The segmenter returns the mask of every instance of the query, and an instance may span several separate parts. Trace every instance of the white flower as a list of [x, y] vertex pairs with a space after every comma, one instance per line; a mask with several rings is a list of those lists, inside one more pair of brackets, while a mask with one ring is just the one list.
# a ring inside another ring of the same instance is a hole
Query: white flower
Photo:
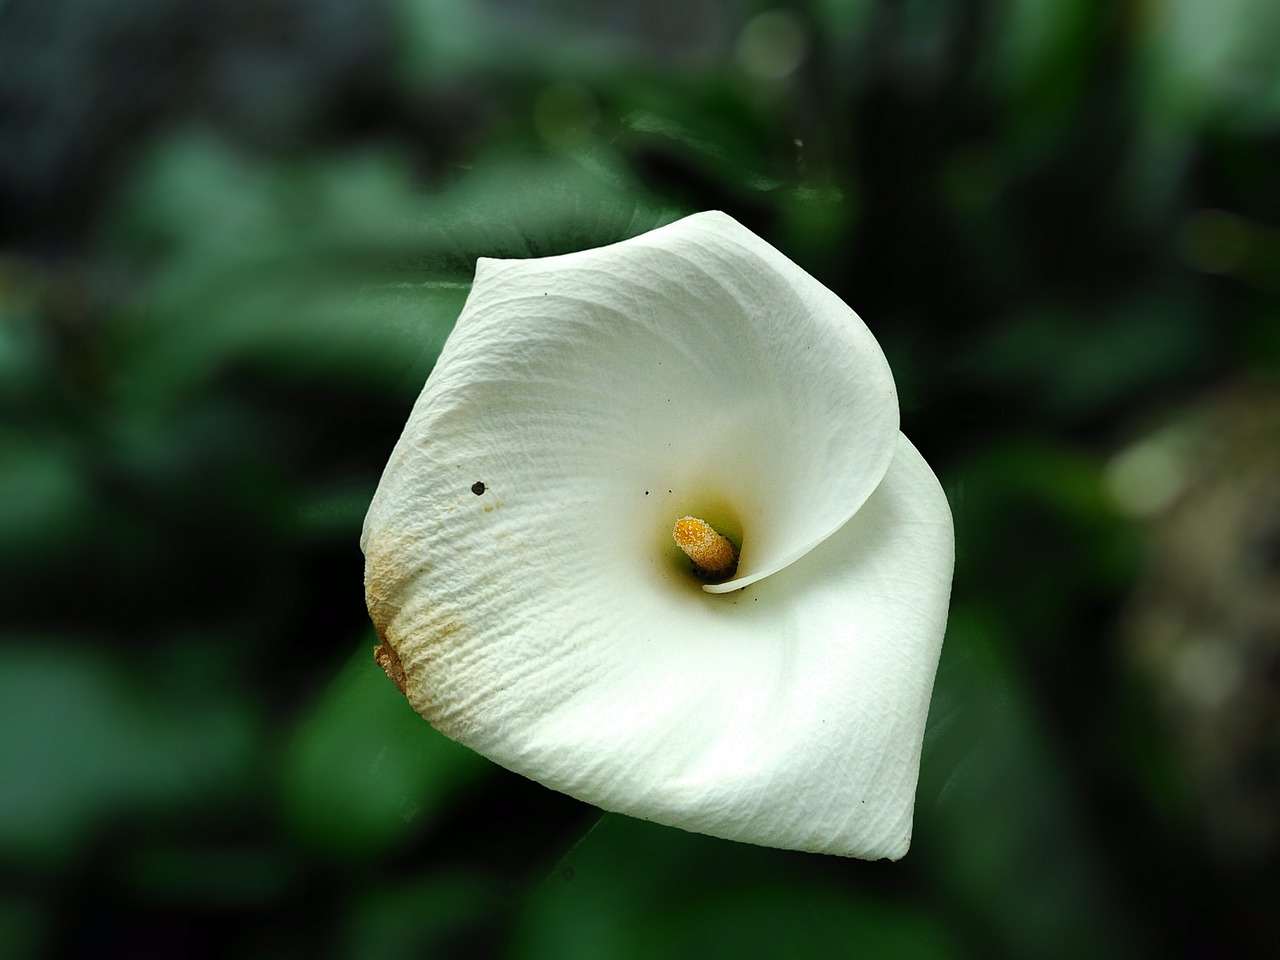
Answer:
[[[442, 732], [516, 772], [602, 808], [699, 832], [760, 844], [868, 858], [899, 858], [908, 850], [922, 736], [945, 623], [953, 562], [953, 531], [947, 502], [930, 468], [900, 432], [895, 387], [882, 352], [854, 311], [776, 250], [723, 213], [704, 213], [609, 247], [543, 259], [478, 261], [473, 290], [384, 472], [364, 528], [367, 600], [389, 674], [398, 671], [412, 705]], [[704, 582], [674, 543], [673, 526], [685, 516], [704, 520], [740, 550], [736, 570], [723, 582]]]

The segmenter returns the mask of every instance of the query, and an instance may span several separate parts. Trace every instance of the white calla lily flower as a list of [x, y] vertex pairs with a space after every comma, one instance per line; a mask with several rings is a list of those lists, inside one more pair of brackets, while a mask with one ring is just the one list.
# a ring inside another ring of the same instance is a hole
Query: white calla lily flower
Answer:
[[901, 433], [894, 383], [880, 347], [853, 310], [779, 252], [726, 215], [706, 212], [612, 246], [538, 260], [479, 260], [472, 292], [385, 470], [364, 527], [367, 601], [380, 638], [379, 659], [416, 709], [440, 731], [512, 770], [599, 807], [685, 829], [752, 843], [866, 858], [900, 858], [908, 849], [924, 725], [947, 614], [954, 550], [950, 510], [933, 472]]

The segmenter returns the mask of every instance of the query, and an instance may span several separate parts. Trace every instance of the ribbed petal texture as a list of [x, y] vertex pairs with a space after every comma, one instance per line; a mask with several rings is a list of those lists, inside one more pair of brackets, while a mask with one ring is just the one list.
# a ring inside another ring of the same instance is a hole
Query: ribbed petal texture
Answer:
[[[896, 393], [882, 352], [858, 317], [833, 294], [759, 238], [723, 214], [700, 214], [624, 243], [565, 256], [525, 261], [480, 261], [472, 294], [390, 460], [367, 518], [363, 540], [369, 609], [380, 636], [399, 655], [412, 705], [443, 732], [513, 770], [604, 808], [710, 834], [762, 844], [872, 858], [902, 856], [909, 843], [920, 743], [947, 611], [953, 556], [950, 512], [933, 473], [899, 431]], [[724, 583], [702, 584], [672, 539], [673, 523], [687, 514], [704, 519], [742, 548], [735, 574]]]

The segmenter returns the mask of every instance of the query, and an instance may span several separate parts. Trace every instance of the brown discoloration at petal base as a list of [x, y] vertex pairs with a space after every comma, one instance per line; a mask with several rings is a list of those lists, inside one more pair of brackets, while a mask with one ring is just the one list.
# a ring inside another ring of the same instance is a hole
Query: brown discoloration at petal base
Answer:
[[383, 670], [396, 688], [402, 695], [406, 695], [407, 678], [399, 657], [393, 648], [388, 644], [380, 644], [374, 648], [374, 659]]
[[459, 700], [453, 692], [445, 671], [441, 670], [439, 662], [454, 655], [463, 642], [466, 632], [460, 617], [446, 607], [437, 607], [431, 617], [418, 622], [413, 629], [413, 638], [404, 645], [408, 667], [415, 679], [414, 689], [409, 697], [414, 709], [442, 732], [457, 739], [473, 726], [472, 711], [476, 708], [474, 704]]
[[366, 545], [365, 582], [367, 606], [380, 644], [374, 651], [375, 660], [418, 713], [443, 732], [456, 738], [473, 726], [472, 711], [477, 708], [469, 702], [458, 702], [449, 685], [448, 672], [442, 669], [443, 662], [454, 659], [467, 634], [459, 611], [445, 601], [428, 602], [427, 582], [431, 575], [430, 565], [418, 559], [420, 543], [414, 536], [384, 527], [371, 533]]
[[389, 533], [384, 530], [373, 533], [366, 547], [365, 578], [366, 603], [380, 643], [374, 650], [375, 660], [402, 695], [407, 695], [407, 675], [397, 650], [402, 644], [393, 631], [393, 626], [403, 607], [403, 594], [414, 568], [406, 564], [405, 557], [409, 556], [413, 541], [402, 534]]
[[383, 530], [372, 534], [365, 550], [365, 590], [367, 607], [380, 642], [387, 643], [390, 625], [402, 608], [405, 585], [414, 572], [404, 559], [412, 555], [413, 538]]

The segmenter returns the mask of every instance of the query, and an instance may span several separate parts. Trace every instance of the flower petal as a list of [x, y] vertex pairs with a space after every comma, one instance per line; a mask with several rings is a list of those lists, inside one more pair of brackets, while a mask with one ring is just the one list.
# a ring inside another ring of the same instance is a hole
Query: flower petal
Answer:
[[[700, 831], [768, 844], [865, 856], [897, 856], [906, 850], [920, 736], [946, 608], [951, 536], [946, 505], [928, 468], [899, 435], [893, 381], [877, 344], [851, 309], [782, 255], [723, 214], [702, 214], [614, 246], [536, 261], [480, 261], [473, 291], [384, 473], [364, 528], [367, 599], [378, 634], [400, 655], [412, 704], [443, 732], [518, 772], [606, 808]], [[702, 516], [742, 547], [736, 578], [700, 589], [671, 538], [672, 523], [684, 515]], [[888, 531], [901, 515], [908, 529]]]
[[623, 243], [570, 255], [528, 260], [480, 260], [473, 291], [410, 420], [378, 496], [429, 497], [438, 517], [456, 503], [474, 506], [467, 491], [475, 479], [492, 486], [508, 510], [531, 510], [592, 558], [596, 576], [626, 580], [657, 553], [670, 550], [670, 525], [688, 513], [720, 526], [742, 549], [735, 578], [705, 588], [712, 593], [737, 589], [784, 567], [841, 526], [878, 484], [892, 455], [898, 424], [896, 392], [886, 360], [866, 326], [842, 301], [772, 247], [722, 213], [698, 214]]
[[[909, 442], [900, 437], [886, 478], [858, 513], [833, 536], [788, 568], [735, 594], [715, 597], [688, 587], [677, 570], [631, 582], [582, 575], [570, 558], [546, 571], [545, 546], [518, 562], [499, 562], [498, 577], [487, 577], [481, 538], [416, 540], [410, 558], [380, 548], [393, 527], [378, 525], [370, 542], [370, 596], [379, 600], [379, 585], [420, 570], [431, 580], [394, 602], [395, 612], [381, 627], [405, 663], [411, 703], [440, 729], [508, 768], [609, 810], [713, 835], [774, 846], [870, 858], [903, 856], [909, 842], [921, 739], [946, 616], [953, 556], [950, 511], [935, 477]], [[521, 523], [504, 529], [517, 554], [533, 548]]]

